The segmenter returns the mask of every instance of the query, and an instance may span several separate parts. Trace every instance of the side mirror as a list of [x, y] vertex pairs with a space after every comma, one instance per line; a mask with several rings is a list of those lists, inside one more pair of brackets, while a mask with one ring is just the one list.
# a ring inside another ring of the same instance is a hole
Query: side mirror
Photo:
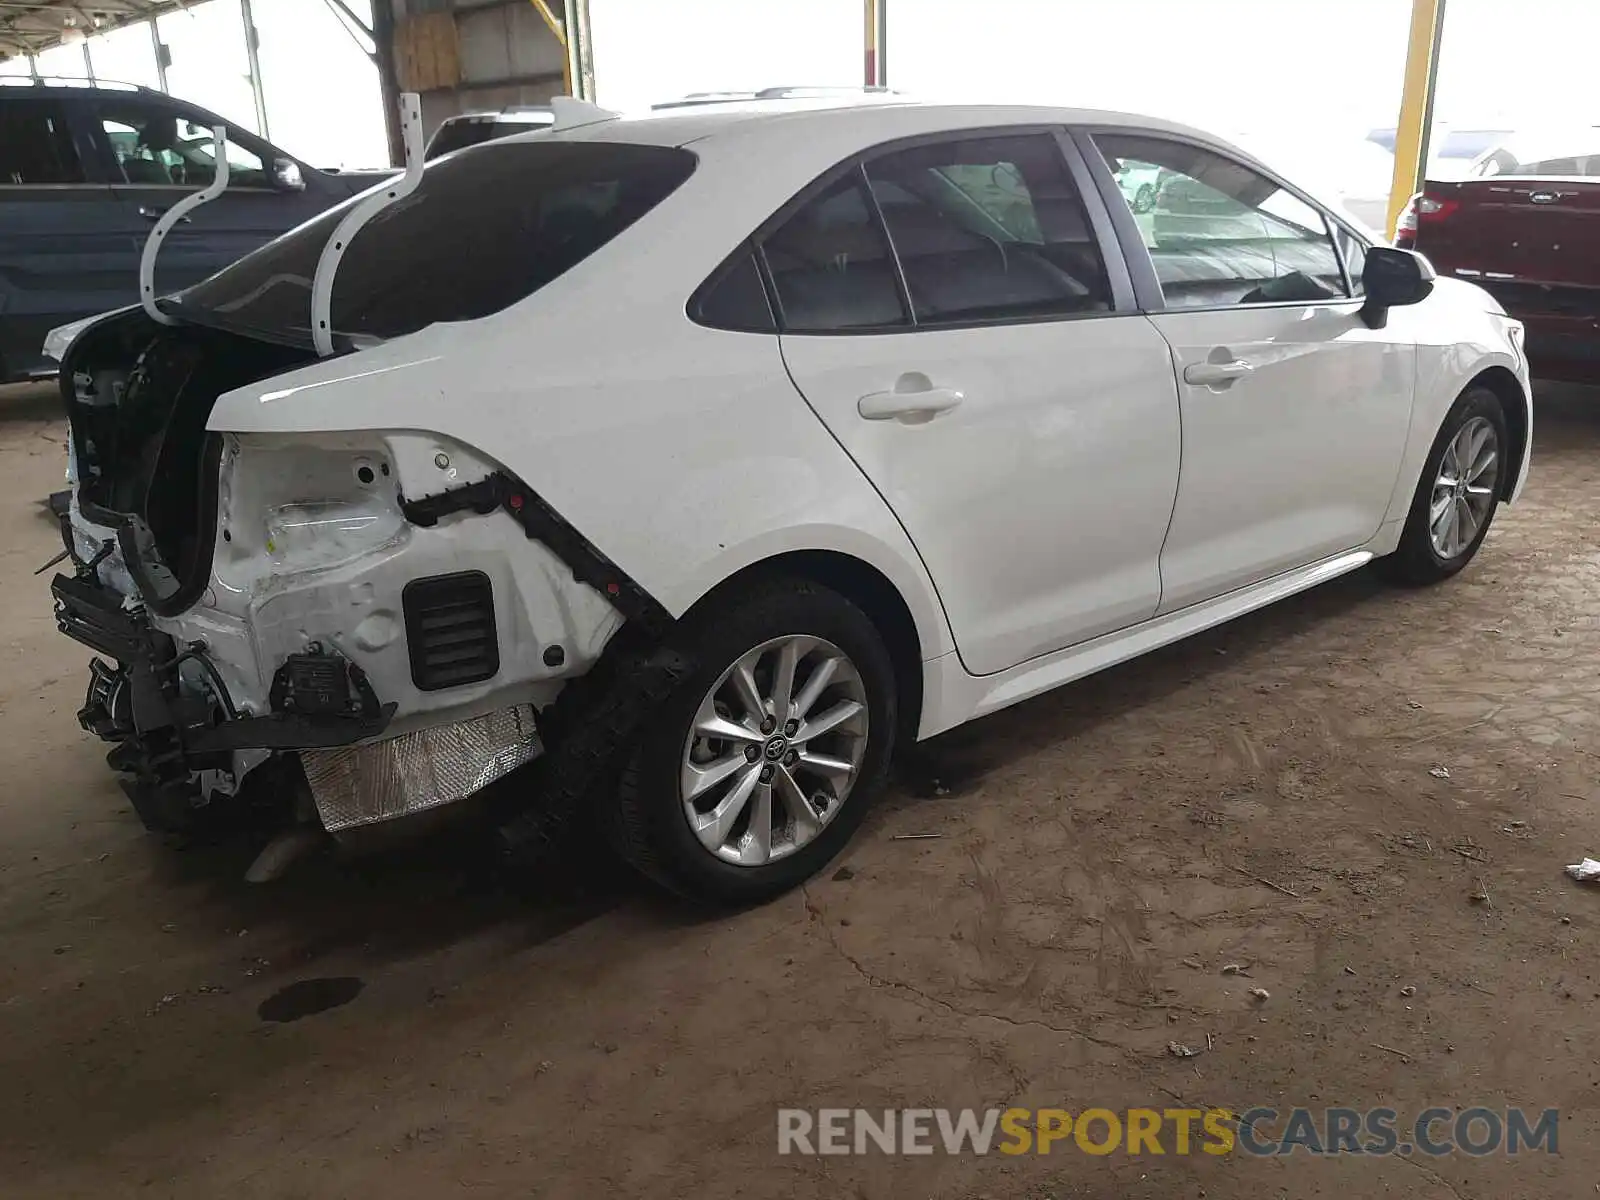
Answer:
[[1421, 303], [1433, 292], [1436, 273], [1426, 258], [1416, 252], [1390, 247], [1378, 246], [1367, 249], [1362, 279], [1366, 299], [1360, 315], [1370, 329], [1386, 328], [1389, 309]]
[[273, 160], [271, 174], [274, 186], [281, 190], [290, 191], [302, 191], [306, 187], [299, 165], [288, 158], [278, 158]]

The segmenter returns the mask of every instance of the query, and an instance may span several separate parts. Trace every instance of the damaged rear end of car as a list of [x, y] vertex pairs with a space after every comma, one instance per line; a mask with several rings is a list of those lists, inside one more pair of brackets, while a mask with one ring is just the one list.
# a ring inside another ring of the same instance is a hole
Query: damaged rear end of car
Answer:
[[[296, 795], [299, 819], [340, 835], [464, 800], [541, 756], [582, 680], [609, 654], [645, 654], [668, 615], [485, 444], [452, 436], [444, 380], [473, 361], [451, 336], [528, 298], [624, 233], [690, 175], [694, 156], [670, 147], [570, 142], [545, 135], [469, 149], [431, 166], [351, 230], [345, 220], [363, 197], [319, 217], [182, 294], [91, 321], [64, 350], [60, 381], [71, 429], [74, 494], [61, 528], [72, 566], [52, 583], [59, 629], [96, 652], [79, 723], [112, 746], [107, 758], [149, 828], [183, 832], [244, 804], [248, 780], [271, 780], [276, 804]], [[382, 419], [384, 388], [420, 388], [437, 397], [437, 422]], [[318, 266], [336, 242], [337, 288], [327, 287], [327, 336], [315, 337]], [[550, 765], [555, 791], [586, 786], [569, 752]]]

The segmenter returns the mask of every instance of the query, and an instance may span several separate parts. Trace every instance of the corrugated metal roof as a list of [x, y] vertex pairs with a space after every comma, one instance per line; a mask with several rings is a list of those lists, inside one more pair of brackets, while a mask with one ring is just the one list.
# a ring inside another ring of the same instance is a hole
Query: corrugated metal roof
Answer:
[[102, 33], [151, 17], [178, 10], [186, 6], [184, 0], [92, 0], [69, 3], [64, 0], [0, 0], [0, 58], [37, 54], [62, 43], [64, 33], [69, 40], [75, 35], [65, 32], [71, 29], [87, 34]]

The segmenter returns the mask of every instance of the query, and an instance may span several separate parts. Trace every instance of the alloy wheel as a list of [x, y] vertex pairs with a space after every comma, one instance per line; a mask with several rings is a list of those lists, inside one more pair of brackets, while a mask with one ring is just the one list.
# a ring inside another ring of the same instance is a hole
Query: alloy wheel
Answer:
[[859, 671], [844, 652], [827, 640], [795, 634], [768, 640], [733, 662], [701, 699], [685, 746], [680, 776], [680, 797], [685, 817], [702, 846], [721, 860], [754, 868], [789, 855], [813, 841], [842, 808], [860, 773], [869, 731], [866, 689]]
[[1428, 517], [1430, 538], [1435, 552], [1446, 561], [1456, 558], [1471, 546], [1490, 515], [1495, 501], [1499, 440], [1494, 426], [1485, 417], [1475, 416], [1463, 424], [1447, 445], [1433, 486]]

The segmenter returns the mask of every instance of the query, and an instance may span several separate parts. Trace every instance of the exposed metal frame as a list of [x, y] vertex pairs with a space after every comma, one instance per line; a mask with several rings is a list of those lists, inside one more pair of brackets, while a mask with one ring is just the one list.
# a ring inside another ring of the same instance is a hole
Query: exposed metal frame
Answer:
[[31, 57], [60, 44], [69, 21], [87, 36], [107, 33], [182, 9], [189, 0], [94, 0], [93, 5], [77, 0], [5, 0], [0, 5], [0, 55], [11, 57]]
[[534, 7], [563, 50], [563, 63], [562, 70], [563, 90], [569, 96], [574, 95], [573, 86], [572, 59], [568, 51], [568, 38], [563, 17], [558, 17], [550, 5], [549, 0], [530, 0]]
[[347, 20], [348, 24], [366, 35], [370, 40], [373, 36], [373, 29], [360, 19], [358, 15], [342, 0], [326, 0], [329, 6], [333, 8]]
[[229, 180], [230, 166], [227, 156], [227, 127], [221, 124], [212, 127], [215, 166], [213, 181], [203, 190], [185, 197], [167, 209], [150, 234], [141, 252], [138, 275], [140, 302], [148, 316], [158, 324], [168, 325], [177, 324], [176, 320], [159, 309], [154, 284], [154, 271], [157, 255], [167, 235], [179, 222], [188, 220], [188, 213], [222, 194]]
[[170, 52], [160, 35], [157, 19], [152, 17], [147, 22], [151, 37], [159, 87], [164, 94], [169, 92], [167, 71]]
[[[324, 0], [324, 4], [361, 52], [377, 65], [378, 59], [378, 51], [377, 40], [373, 30], [355, 14], [343, 0]], [[387, 0], [376, 0], [374, 10], [384, 4]]]
[[400, 125], [405, 147], [405, 173], [381, 190], [370, 193], [348, 212], [330, 234], [320, 253], [312, 281], [310, 300], [310, 327], [314, 346], [319, 357], [329, 357], [335, 350], [331, 311], [332, 293], [338, 266], [359, 229], [385, 208], [412, 193], [421, 182], [424, 168], [424, 146], [419, 95], [413, 91], [400, 95]]
[[257, 131], [262, 138], [270, 138], [266, 103], [259, 59], [259, 34], [254, 22], [252, 0], [239, 0], [247, 60], [248, 79], [250, 84], [257, 118]]
[[576, 98], [593, 102], [595, 98], [595, 84], [588, 0], [563, 0], [563, 40], [567, 61], [566, 73], [569, 93]]

